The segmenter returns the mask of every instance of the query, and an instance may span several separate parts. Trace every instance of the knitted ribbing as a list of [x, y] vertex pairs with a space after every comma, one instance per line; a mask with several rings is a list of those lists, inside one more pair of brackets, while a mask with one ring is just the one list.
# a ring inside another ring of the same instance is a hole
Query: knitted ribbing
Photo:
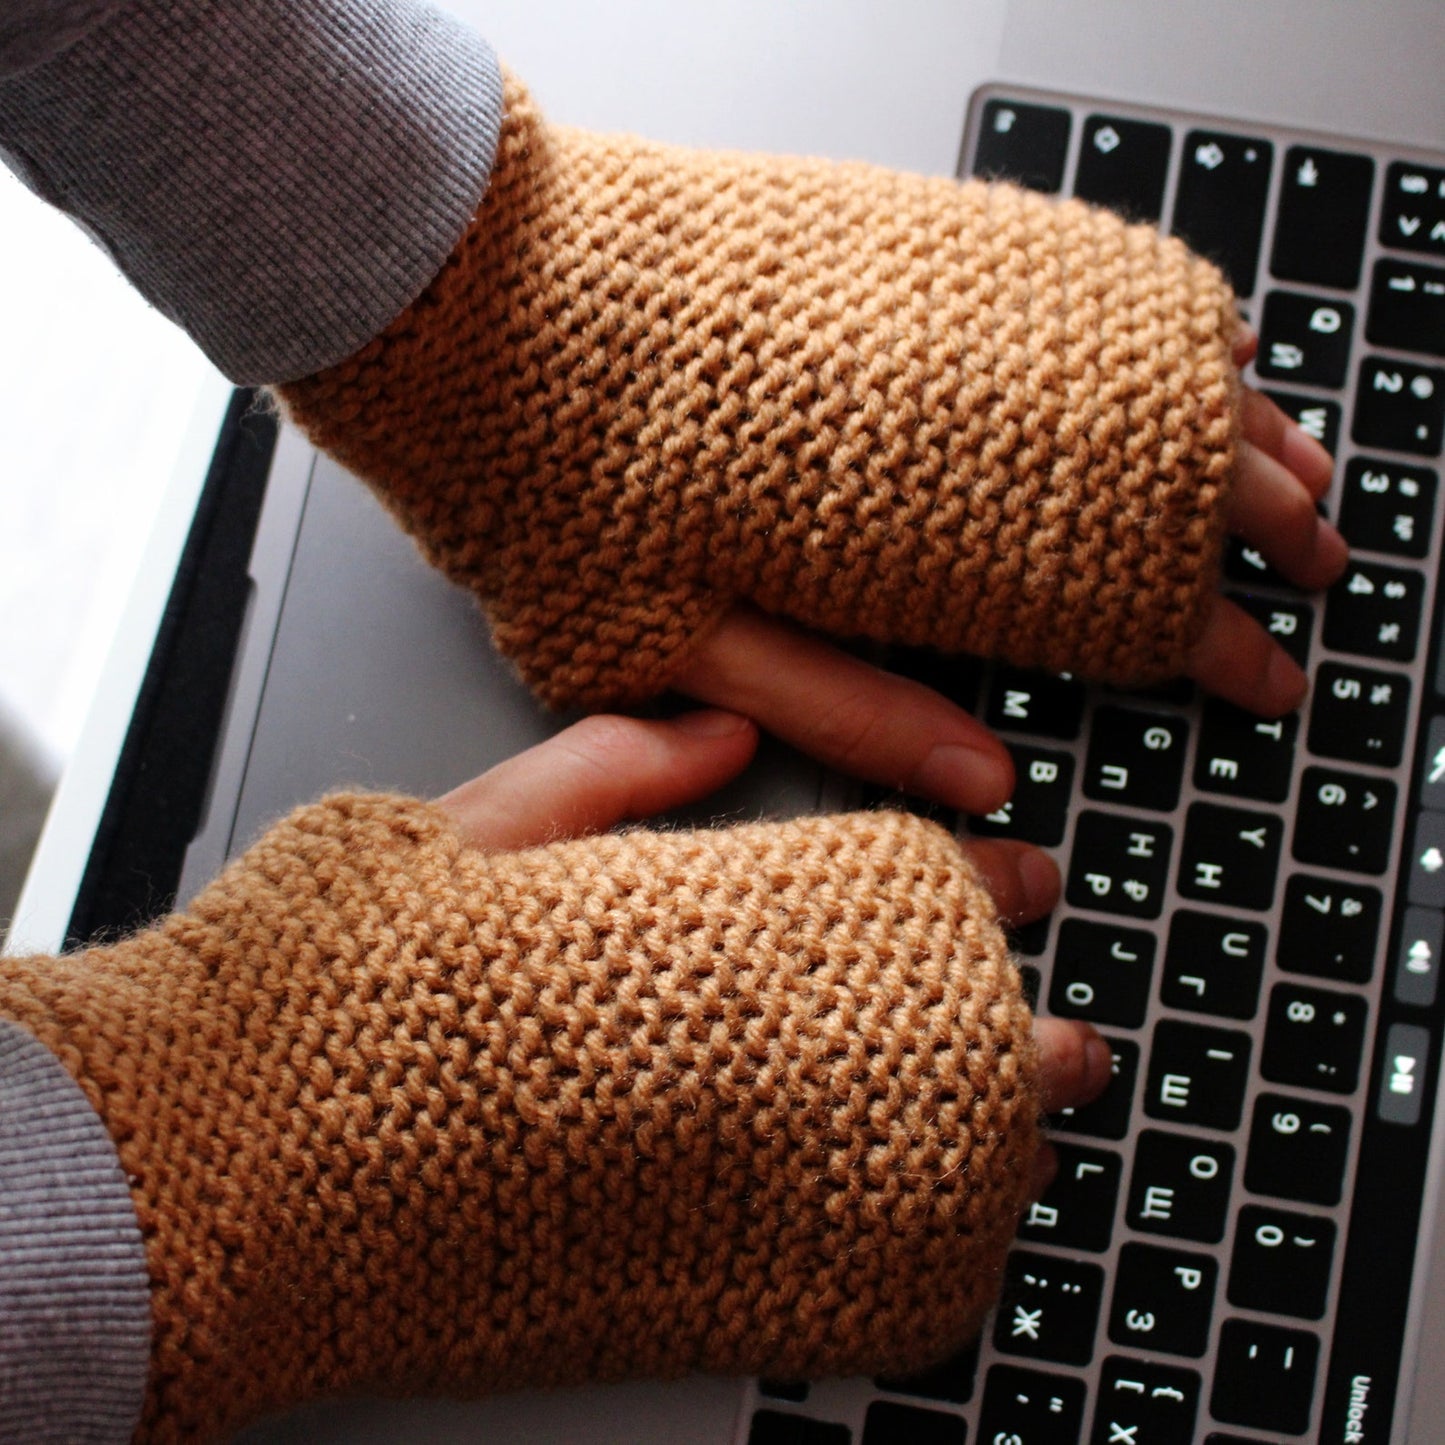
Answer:
[[951, 837], [910, 816], [867, 814], [716, 832], [628, 833], [490, 857], [464, 847], [438, 811], [401, 799], [351, 796], [302, 810], [274, 829], [184, 912], [130, 941], [61, 960], [7, 961], [0, 977], [0, 1012], [29, 1026], [79, 1080], [114, 1137], [132, 1189], [151, 1268], [155, 1347], [143, 1439], [207, 1439], [265, 1408], [346, 1389], [477, 1391], [708, 1369], [806, 1374], [903, 1369], [950, 1351], [977, 1325], [994, 1292], [1036, 1145], [1031, 1024], [987, 900]]
[[898, 175], [871, 166], [697, 152], [549, 126], [513, 81], [492, 183], [472, 226], [428, 291], [382, 335], [340, 366], [280, 390], [292, 418], [373, 485], [434, 562], [483, 598], [499, 644], [548, 702], [600, 706], [635, 700], [664, 687], [701, 631], [738, 598], [829, 632], [981, 653], [1123, 683], [1176, 671], [1197, 634], [1216, 571], [1234, 442], [1233, 301], [1220, 273], [1175, 241], [1074, 202], [1058, 204], [1013, 188]]

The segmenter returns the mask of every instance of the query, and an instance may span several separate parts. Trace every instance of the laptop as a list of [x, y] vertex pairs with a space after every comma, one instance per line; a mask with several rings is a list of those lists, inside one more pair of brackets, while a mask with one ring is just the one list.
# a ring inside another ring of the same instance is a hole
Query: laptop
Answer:
[[[1058, 1442], [1434, 1441], [1443, 1437], [1445, 1286], [1438, 1059], [1445, 1022], [1445, 655], [1439, 634], [1440, 480], [1445, 394], [1445, 19], [1437, 0], [1151, 4], [1144, 0], [974, 0], [686, 7], [648, 0], [610, 7], [500, 0], [455, 7], [483, 29], [555, 119], [684, 142], [859, 157], [930, 173], [1001, 175], [1161, 222], [1225, 264], [1262, 339], [1251, 378], [1337, 454], [1327, 508], [1355, 549], [1349, 573], [1327, 597], [1298, 594], [1244, 548], [1231, 551], [1225, 585], [1312, 671], [1313, 693], [1300, 716], [1268, 724], [1176, 686], [1131, 695], [1011, 670], [892, 658], [975, 707], [1014, 750], [1020, 783], [1012, 803], [986, 819], [943, 819], [966, 835], [1020, 836], [1052, 849], [1067, 883], [1059, 910], [1015, 941], [1041, 1011], [1093, 1020], [1112, 1043], [1116, 1076], [1102, 1101], [1053, 1121], [1060, 1175], [1024, 1220], [998, 1307], [977, 1346], [919, 1378], [814, 1382], [699, 1380], [508, 1396], [476, 1403], [351, 1401], [312, 1406], [247, 1431], [250, 1445], [340, 1441], [750, 1442], [754, 1445], [1053, 1445]], [[275, 816], [339, 783], [438, 793], [557, 729], [493, 653], [473, 603], [427, 569], [362, 487], [286, 431], [246, 462], [255, 506], [235, 604], [234, 659], [215, 694], [219, 729], [176, 866], [183, 901]], [[892, 802], [774, 747], [709, 808], [720, 819]]]

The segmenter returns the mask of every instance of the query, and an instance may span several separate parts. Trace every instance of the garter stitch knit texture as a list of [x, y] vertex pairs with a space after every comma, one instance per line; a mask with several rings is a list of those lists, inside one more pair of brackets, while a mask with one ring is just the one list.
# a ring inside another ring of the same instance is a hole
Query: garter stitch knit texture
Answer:
[[183, 913], [128, 941], [68, 958], [9, 962], [0, 979], [0, 1012], [32, 1029], [80, 1082], [116, 1141], [138, 1211], [152, 1278], [154, 1359], [141, 1439], [213, 1439], [260, 1411], [326, 1392], [363, 1389], [469, 1391], [704, 1370], [807, 1374], [913, 1368], [958, 1346], [992, 1300], [1037, 1143], [1031, 1022], [985, 895], [951, 837], [911, 816], [867, 814], [714, 832], [626, 833], [488, 857], [464, 846], [439, 811], [401, 798], [345, 796], [300, 811], [272, 830]]
[[493, 180], [473, 224], [429, 289], [381, 335], [340, 366], [278, 389], [284, 408], [316, 441], [369, 481], [434, 562], [482, 598], [498, 643], [547, 702], [601, 707], [637, 700], [664, 688], [698, 635], [739, 599], [828, 632], [992, 655], [1115, 682], [1143, 682], [1180, 668], [1216, 579], [1235, 438], [1232, 297], [1219, 272], [1177, 242], [1077, 203], [1055, 203], [1013, 188], [900, 175], [867, 165], [698, 152], [550, 126], [512, 80]]

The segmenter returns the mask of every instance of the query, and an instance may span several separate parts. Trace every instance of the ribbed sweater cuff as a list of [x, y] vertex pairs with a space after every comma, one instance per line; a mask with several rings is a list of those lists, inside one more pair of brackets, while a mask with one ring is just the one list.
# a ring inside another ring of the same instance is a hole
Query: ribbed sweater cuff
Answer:
[[147, 1379], [151, 1320], [146, 1256], [129, 1189], [111, 1139], [81, 1090], [54, 1055], [17, 1024], [0, 1019], [0, 1439], [63, 1445], [96, 1445], [130, 1441], [138, 1420]]
[[0, 83], [0, 155], [32, 189], [65, 210], [98, 238], [147, 299], [186, 328], [221, 369], [240, 383], [295, 380], [343, 359], [381, 330], [425, 288], [460, 237], [485, 190], [502, 118], [501, 80], [496, 58], [484, 41], [452, 18], [411, 0], [138, 0], [106, 16], [67, 50]]

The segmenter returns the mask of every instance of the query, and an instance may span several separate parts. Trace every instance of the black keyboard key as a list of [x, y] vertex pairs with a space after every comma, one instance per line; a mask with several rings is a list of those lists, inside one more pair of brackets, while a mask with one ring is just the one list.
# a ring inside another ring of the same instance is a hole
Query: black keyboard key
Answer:
[[868, 1404], [861, 1445], [966, 1445], [967, 1429], [965, 1421], [957, 1415], [906, 1405], [894, 1401], [876, 1400]]
[[1295, 145], [1285, 155], [1270, 270], [1282, 279], [1351, 289], [1358, 284], [1367, 231], [1375, 164], [1369, 157]]
[[1388, 865], [1397, 793], [1394, 782], [1312, 766], [1303, 772], [1292, 850], [1294, 858], [1302, 863], [1382, 875]]
[[1424, 1077], [1428, 1068], [1432, 1042], [1430, 1031], [1418, 1025], [1392, 1022], [1385, 1040], [1385, 1055], [1389, 1060], [1388, 1072], [1380, 1079], [1375, 1106], [1376, 1118], [1392, 1124], [1412, 1126], [1419, 1122], [1423, 1105]]
[[995, 812], [969, 820], [970, 831], [979, 835], [1015, 838], [1045, 847], [1053, 847], [1062, 842], [1066, 827], [1074, 773], [1074, 760], [1071, 754], [1015, 744], [1010, 747], [1015, 769], [1015, 788], [1009, 799]]
[[1167, 881], [1172, 829], [1163, 823], [1089, 811], [1079, 815], [1066, 887], [1067, 900], [1076, 907], [1119, 913], [1138, 918], [1158, 918]]
[[1048, 193], [1058, 192], [1062, 185], [1071, 124], [1068, 110], [1005, 99], [991, 99], [985, 104], [973, 166], [973, 175], [988, 180], [1010, 180], [1032, 189]]
[[1344, 982], [1365, 983], [1372, 977], [1380, 928], [1382, 897], [1379, 890], [1368, 885], [1296, 873], [1287, 880], [1276, 957], [1283, 970]]
[[1416, 905], [1438, 909], [1445, 908], [1445, 814], [1426, 810], [1417, 817], [1409, 858], [1407, 893], [1410, 902]]
[[1251, 1041], [1246, 1033], [1166, 1019], [1155, 1025], [1145, 1096], [1145, 1111], [1153, 1118], [1226, 1130], [1234, 1129], [1240, 1121], [1247, 1081]]
[[1235, 1307], [1314, 1320], [1324, 1317], [1336, 1235], [1335, 1227], [1329, 1220], [1268, 1207], [1248, 1205], [1241, 1209], [1237, 1221], [1226, 1296]]
[[1269, 564], [1257, 549], [1247, 544], [1239, 537], [1230, 537], [1226, 544], [1224, 562], [1224, 574], [1229, 580], [1251, 586], [1266, 586], [1303, 595], [1280, 573]]
[[1379, 238], [1382, 244], [1400, 249], [1445, 256], [1445, 171], [1398, 160], [1388, 167]]
[[1155, 942], [1153, 934], [1115, 924], [1068, 918], [1060, 927], [1051, 979], [1048, 1010], [1056, 1016], [1085, 1019], [1098, 1024], [1138, 1028], [1144, 1021], [1150, 994]]
[[1319, 1356], [1319, 1341], [1315, 1334], [1232, 1318], [1222, 1325], [1210, 1408], [1218, 1421], [1264, 1430], [1301, 1434], [1308, 1428]]
[[1436, 472], [1424, 466], [1356, 456], [1347, 466], [1340, 513], [1340, 528], [1352, 548], [1384, 552], [1421, 559], [1428, 554], [1434, 531], [1433, 514], [1438, 481]]
[[1445, 812], [1445, 715], [1430, 718], [1425, 753], [1426, 764], [1420, 779], [1418, 796], [1421, 807]]
[[1255, 369], [1259, 377], [1334, 388], [1343, 386], [1347, 376], [1355, 308], [1344, 302], [1300, 293], [1272, 291], [1266, 297]]
[[1414, 658], [1418, 645], [1424, 586], [1423, 575], [1414, 570], [1355, 561], [1328, 593], [1323, 628], [1324, 643], [1333, 650], [1406, 663]]
[[1166, 125], [1101, 115], [1090, 115], [1085, 123], [1075, 182], [1076, 197], [1106, 207], [1136, 222], [1157, 222], [1161, 215], [1171, 147], [1171, 131]]
[[1278, 816], [1204, 803], [1190, 805], [1181, 852], [1177, 887], [1182, 896], [1219, 905], [1264, 910], [1272, 905], [1284, 823]]
[[1308, 665], [1313, 609], [1307, 602], [1269, 597], [1248, 593], [1230, 592], [1230, 600], [1254, 617], [1276, 642], [1303, 668]]
[[1343, 1094], [1353, 1093], [1358, 1080], [1368, 1008], [1367, 1000], [1357, 995], [1332, 992], [1290, 983], [1275, 985], [1270, 996], [1268, 1019], [1260, 1065], [1263, 1077], [1273, 1083], [1318, 1089]]
[[851, 1445], [851, 1432], [845, 1425], [820, 1422], [798, 1415], [769, 1410], [759, 1410], [752, 1417], [748, 1445]]
[[769, 1398], [802, 1404], [807, 1400], [811, 1388], [807, 1381], [759, 1379], [758, 1388], [760, 1394]]
[[1445, 435], [1445, 370], [1374, 356], [1366, 358], [1361, 365], [1352, 430], [1353, 441], [1364, 447], [1379, 447], [1421, 456], [1439, 455]]
[[989, 726], [997, 730], [1026, 732], [1066, 740], [1076, 738], [1081, 731], [1086, 692], [1082, 684], [1074, 680], [1039, 672], [1000, 667], [996, 670], [985, 717]]
[[1174, 1008], [1246, 1020], [1255, 1015], [1266, 952], [1267, 932], [1263, 925], [1219, 915], [1180, 909], [1171, 918], [1161, 989], [1162, 1002]]
[[1409, 720], [1410, 680], [1406, 675], [1329, 662], [1319, 667], [1313, 689], [1308, 744], [1313, 753], [1328, 758], [1392, 768], [1401, 760]]
[[1245, 1170], [1245, 1186], [1254, 1193], [1321, 1205], [1333, 1205], [1341, 1201], [1352, 1120], [1348, 1109], [1297, 1097], [1264, 1093], [1255, 1100]]
[[1212, 1257], [1130, 1242], [1121, 1249], [1115, 1273], [1115, 1284], [1108, 1324], [1108, 1338], [1117, 1344], [1198, 1358], [1207, 1350], [1218, 1266]]
[[1442, 955], [1445, 955], [1445, 915], [1434, 909], [1409, 907], [1405, 911], [1396, 948], [1393, 972], [1393, 993], [1398, 1001], [1415, 1007], [1426, 1008], [1433, 1006], [1438, 995]]
[[1204, 706], [1194, 770], [1194, 785], [1201, 791], [1260, 801], [1281, 802], [1287, 798], [1292, 780], [1294, 749], [1299, 720], [1296, 714], [1268, 720], [1217, 699], [1209, 699]]
[[1042, 1198], [1029, 1206], [1019, 1229], [1020, 1238], [1101, 1253], [1109, 1248], [1122, 1171], [1122, 1161], [1118, 1154], [1055, 1140], [1053, 1145], [1058, 1161], [1057, 1175]]
[[1236, 1151], [1226, 1143], [1146, 1129], [1138, 1137], [1125, 1217], [1136, 1231], [1188, 1239], [1203, 1243], [1218, 1243], [1224, 1238]]
[[1373, 344], [1396, 350], [1417, 351], [1445, 357], [1445, 270], [1383, 258], [1375, 263], [1366, 325], [1366, 337]]
[[1183, 1445], [1194, 1440], [1194, 1425], [1200, 1394], [1200, 1377], [1194, 1371], [1111, 1355], [1104, 1361], [1099, 1382], [1099, 1394], [1090, 1445], [1119, 1445], [1126, 1441], [1136, 1445]]
[[994, 1345], [1001, 1353], [1082, 1366], [1092, 1359], [1094, 1336], [1102, 1298], [1104, 1271], [1097, 1265], [1015, 1249], [1006, 1262], [1004, 1284], [995, 1322]]
[[1334, 456], [1338, 451], [1342, 414], [1340, 406], [1334, 402], [1303, 394], [1281, 392], [1272, 388], [1265, 388], [1264, 393], [1272, 400], [1309, 435], [1319, 442]]
[[1063, 1109], [1051, 1117], [1052, 1127], [1056, 1130], [1115, 1140], [1123, 1140], [1129, 1129], [1140, 1057], [1138, 1044], [1129, 1040], [1107, 1039], [1112, 1055], [1112, 1077], [1103, 1094], [1089, 1105]]
[[1241, 296], [1250, 296], [1254, 291], [1273, 151], [1270, 142], [1229, 134], [1194, 130], [1186, 136], [1172, 228], [1197, 251], [1220, 264]]
[[1081, 1379], [1000, 1364], [989, 1370], [979, 1422], [979, 1445], [1078, 1445], [1087, 1390]]
[[879, 1388], [890, 1392], [961, 1404], [966, 1403], [972, 1398], [980, 1350], [980, 1342], [975, 1340], [939, 1364], [907, 1376], [878, 1377], [875, 1381]]
[[1172, 811], [1179, 799], [1189, 729], [1183, 718], [1113, 706], [1100, 706], [1093, 715], [1083, 781], [1084, 796], [1096, 801], [1112, 802], [1131, 807]]
[[966, 711], [974, 711], [978, 705], [984, 668], [982, 663], [976, 658], [942, 653], [930, 648], [897, 645], [888, 650], [885, 665], [889, 671], [919, 682], [953, 702]]

